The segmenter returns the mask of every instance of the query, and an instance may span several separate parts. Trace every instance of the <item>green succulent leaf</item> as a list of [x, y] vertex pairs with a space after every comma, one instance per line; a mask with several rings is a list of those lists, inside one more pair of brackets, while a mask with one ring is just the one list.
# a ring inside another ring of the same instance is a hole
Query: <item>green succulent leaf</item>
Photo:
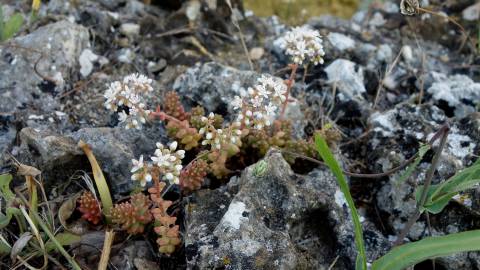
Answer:
[[356, 270], [367, 270], [366, 260], [366, 256], [364, 244], [362, 228], [358, 213], [356, 208], [352, 197], [349, 190], [349, 186], [346, 180], [342, 170], [331, 152], [325, 139], [318, 134], [315, 134], [315, 143], [318, 151], [321, 157], [325, 163], [330, 169], [336, 178], [342, 192], [346, 198], [347, 204], [350, 209], [351, 214], [354, 225], [355, 233], [355, 241], [358, 253], [356, 261]]
[[394, 248], [384, 256], [374, 262], [371, 269], [374, 270], [401, 270], [426, 260], [449, 255], [462, 252], [480, 250], [480, 230], [457, 233], [438, 237], [429, 237], [419, 241], [407, 244]]

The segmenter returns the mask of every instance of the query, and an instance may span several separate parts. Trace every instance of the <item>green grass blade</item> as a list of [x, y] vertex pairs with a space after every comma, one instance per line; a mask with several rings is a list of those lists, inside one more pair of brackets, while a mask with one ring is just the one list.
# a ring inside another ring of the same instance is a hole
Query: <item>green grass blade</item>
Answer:
[[326, 140], [316, 133], [315, 138], [315, 142], [317, 150], [325, 163], [330, 169], [336, 178], [342, 192], [346, 198], [347, 204], [350, 209], [351, 214], [354, 225], [355, 233], [355, 241], [358, 253], [356, 268], [358, 270], [367, 270], [365, 249], [364, 245], [362, 228], [357, 210], [354, 203], [353, 199], [350, 193], [348, 184], [338, 163], [335, 159], [326, 142]]
[[480, 230], [475, 230], [466, 232], [451, 234], [446, 236], [434, 237], [429, 237], [413, 243], [409, 243], [395, 248], [384, 256], [374, 262], [371, 269], [374, 270], [402, 270], [417, 263], [430, 259], [449, 255], [462, 252], [480, 250]]
[[23, 24], [24, 18], [23, 20], [23, 16], [19, 13], [15, 13], [15, 14], [11, 16], [9, 20], [4, 24], [4, 27], [2, 36], [3, 40], [7, 40], [14, 36], [20, 29]]

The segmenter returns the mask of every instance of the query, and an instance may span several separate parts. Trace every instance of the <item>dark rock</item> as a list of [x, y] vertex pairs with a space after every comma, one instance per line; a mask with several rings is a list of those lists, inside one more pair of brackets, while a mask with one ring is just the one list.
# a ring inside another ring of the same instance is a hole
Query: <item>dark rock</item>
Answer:
[[[223, 188], [212, 191], [201, 191], [193, 197], [194, 202], [188, 205], [195, 208], [187, 217], [187, 226], [186, 237], [188, 262], [193, 267], [205, 268], [226, 267], [233, 269], [261, 269], [272, 266], [277, 269], [319, 269], [328, 267], [337, 255], [341, 256], [336, 265], [340, 269], [350, 269], [354, 264], [356, 253], [351, 219], [343, 195], [337, 187], [334, 176], [326, 169], [318, 169], [307, 176], [295, 175], [280, 153], [272, 151], [266, 155], [267, 171], [261, 175], [254, 174], [256, 163], [245, 170], [241, 177], [229, 184], [230, 190]], [[369, 252], [371, 258], [385, 252], [389, 245], [381, 234], [370, 228], [367, 239], [373, 253]], [[238, 189], [236, 194], [231, 193]]]
[[182, 75], [178, 77], [174, 84], [173, 88], [181, 95], [191, 100], [193, 104], [199, 104], [205, 107], [208, 112], [226, 112], [229, 107], [229, 103], [235, 95], [239, 95], [241, 91], [246, 91], [247, 88], [255, 85], [260, 74], [250, 71], [244, 71], [222, 65], [211, 61], [210, 63], [198, 64], [188, 70]]
[[43, 171], [45, 181], [48, 186], [67, 179], [77, 170], [92, 171], [83, 153], [77, 146], [78, 141], [82, 140], [92, 146], [93, 152], [105, 175], [114, 195], [118, 196], [129, 192], [133, 186], [130, 170], [132, 158], [138, 159], [140, 155], [153, 155], [156, 142], [165, 142], [165, 131], [158, 125], [145, 127], [144, 131], [128, 130], [121, 128], [87, 128], [65, 135], [59, 135], [46, 131], [38, 132], [31, 128], [22, 129], [20, 137], [21, 143], [18, 158], [21, 162], [33, 165]]

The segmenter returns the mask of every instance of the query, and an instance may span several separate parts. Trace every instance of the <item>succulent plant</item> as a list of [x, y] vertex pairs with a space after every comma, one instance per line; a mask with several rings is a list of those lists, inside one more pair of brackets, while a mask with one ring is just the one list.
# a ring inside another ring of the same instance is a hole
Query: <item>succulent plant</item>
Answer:
[[113, 222], [120, 225], [122, 229], [127, 231], [130, 234], [138, 234], [143, 233], [145, 225], [146, 225], [152, 221], [152, 215], [149, 209], [151, 203], [150, 199], [146, 196], [140, 193], [132, 195], [129, 202], [120, 203], [115, 205], [111, 210], [110, 214]]
[[202, 137], [198, 132], [196, 128], [190, 127], [188, 121], [185, 120], [181, 122], [173, 121], [169, 121], [166, 127], [169, 136], [174, 138], [183, 145], [184, 150], [190, 150], [194, 148], [199, 146], [199, 142]]
[[180, 177], [180, 185], [183, 190], [190, 191], [196, 190], [200, 188], [204, 180], [204, 179], [208, 172], [209, 166], [206, 161], [200, 159], [192, 162], [181, 172]]
[[163, 111], [167, 114], [181, 121], [187, 120], [189, 117], [188, 113], [186, 113], [184, 108], [180, 101], [180, 99], [178, 95], [175, 91], [170, 91], [166, 93], [163, 105]]
[[155, 220], [155, 226], [154, 230], [159, 236], [157, 240], [157, 245], [158, 243], [160, 253], [168, 254], [172, 254], [176, 248], [181, 242], [179, 234], [179, 226], [175, 225], [176, 217], [170, 216], [167, 212], [168, 208], [172, 205], [172, 201], [164, 200], [161, 195], [163, 190], [165, 186], [165, 182], [157, 182], [154, 186], [148, 189], [152, 201], [154, 202], [155, 206], [151, 211], [152, 214]]
[[82, 213], [82, 218], [90, 222], [95, 225], [99, 223], [102, 217], [100, 205], [98, 201], [95, 197], [92, 192], [88, 191], [85, 191], [78, 200], [79, 204], [78, 210]]

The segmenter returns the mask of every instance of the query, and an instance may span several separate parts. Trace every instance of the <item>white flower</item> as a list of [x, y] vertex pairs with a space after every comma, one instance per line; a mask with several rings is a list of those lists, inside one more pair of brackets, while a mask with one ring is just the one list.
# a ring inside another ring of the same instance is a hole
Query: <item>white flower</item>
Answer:
[[133, 166], [131, 170], [132, 173], [134, 173], [131, 177], [132, 180], [136, 181], [140, 181], [141, 186], [145, 186], [147, 181], [148, 182], [149, 182], [153, 179], [152, 178], [151, 174], [148, 172], [148, 168], [143, 160], [143, 156], [144, 155], [140, 156], [139, 160], [132, 159], [132, 162]]
[[133, 173], [142, 169], [143, 169], [144, 165], [143, 156], [142, 154], [139, 159], [139, 160], [132, 159], [133, 166], [131, 170], [132, 174]]
[[156, 144], [157, 148], [155, 152], [155, 155], [151, 158], [155, 165], [160, 168], [163, 174], [163, 178], [167, 180], [171, 183], [175, 183], [178, 184], [179, 180], [179, 176], [182, 169], [181, 161], [185, 155], [185, 150], [176, 150], [178, 145], [177, 141], [174, 141], [168, 145], [168, 148], [165, 148], [163, 144], [159, 143]]
[[286, 55], [289, 55], [294, 63], [301, 65], [308, 63], [312, 63], [315, 65], [324, 63], [323, 57], [325, 54], [323, 47], [321, 36], [317, 30], [314, 30], [307, 26], [303, 26], [301, 27], [294, 27], [291, 31], [287, 32], [284, 36], [276, 40], [275, 43], [281, 47], [285, 52]]
[[259, 96], [257, 96], [253, 98], [252, 101], [252, 106], [256, 108], [261, 107], [263, 103], [263, 98]]
[[234, 110], [235, 108], [235, 110], [241, 108], [243, 104], [243, 99], [241, 97], [237, 96], [235, 96], [231, 104], [232, 104]]
[[119, 113], [119, 118], [120, 122], [126, 122], [126, 129], [133, 128], [141, 129], [142, 124], [144, 124], [150, 111], [145, 110], [145, 104], [143, 101], [145, 93], [153, 91], [152, 80], [143, 75], [136, 74], [132, 74], [125, 77], [121, 82], [119, 81], [112, 82], [108, 87], [104, 95], [106, 99], [105, 104], [104, 104], [106, 108], [113, 111], [117, 111], [118, 107], [123, 106], [128, 106], [128, 115], [125, 110]]
[[276, 111], [278, 107], [274, 105], [271, 103], [269, 103], [265, 108], [266, 113], [268, 116], [272, 116], [275, 115]]

